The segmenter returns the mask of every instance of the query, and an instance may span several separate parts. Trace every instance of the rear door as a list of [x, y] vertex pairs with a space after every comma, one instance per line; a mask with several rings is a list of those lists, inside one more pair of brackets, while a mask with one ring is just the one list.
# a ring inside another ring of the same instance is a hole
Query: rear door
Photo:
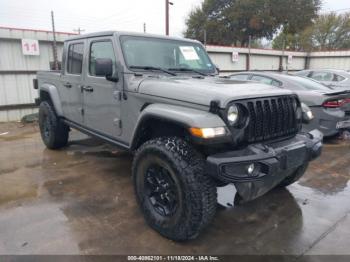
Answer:
[[69, 120], [77, 123], [82, 124], [83, 120], [82, 113], [82, 109], [83, 99], [81, 91], [81, 85], [83, 81], [83, 64], [84, 56], [85, 40], [78, 40], [76, 41], [68, 42], [67, 44], [64, 65], [64, 71], [61, 77], [61, 85], [59, 89], [59, 92], [62, 103], [62, 107], [64, 115]]
[[334, 74], [330, 72], [322, 71], [313, 71], [310, 77], [313, 79], [326, 85], [329, 86], [333, 84]]
[[120, 136], [122, 132], [120, 113], [121, 94], [123, 81], [121, 76], [118, 83], [109, 81], [104, 77], [98, 77], [95, 73], [95, 60], [99, 58], [105, 58], [112, 59], [113, 63], [113, 68], [114, 74], [117, 74], [117, 60], [115, 47], [112, 36], [89, 39], [88, 42], [88, 52], [86, 58], [87, 59], [86, 74], [83, 91], [84, 109], [84, 125], [97, 132], [111, 137]]
[[346, 89], [349, 89], [350, 85], [346, 78], [345, 77], [335, 73], [333, 78], [333, 82], [328, 86], [333, 87], [338, 87]]

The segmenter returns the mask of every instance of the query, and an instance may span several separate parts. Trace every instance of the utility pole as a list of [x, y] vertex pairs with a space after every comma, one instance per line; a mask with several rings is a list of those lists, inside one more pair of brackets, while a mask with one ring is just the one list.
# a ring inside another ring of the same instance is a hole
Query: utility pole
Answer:
[[283, 38], [282, 47], [282, 56], [280, 62], [281, 60], [280, 67], [280, 71], [283, 72], [284, 68], [284, 67], [283, 63], [284, 65], [285, 50], [285, 42], [286, 44], [285, 38]]
[[203, 33], [204, 35], [204, 45], [206, 48], [207, 38], [207, 32], [205, 28]]
[[143, 32], [146, 33], [146, 23], [143, 23]]
[[57, 47], [56, 36], [54, 20], [54, 13], [55, 12], [51, 11], [52, 28], [53, 36], [53, 52], [54, 66], [54, 70], [59, 70], [58, 62], [57, 51]]
[[77, 29], [73, 29], [73, 31], [78, 33], [79, 35], [86, 30], [80, 28], [79, 26]]
[[248, 57], [247, 64], [247, 68], [248, 72], [250, 70], [251, 54], [251, 35], [249, 35], [248, 48]]
[[169, 6], [174, 4], [168, 0], [165, 0], [165, 29], [167, 37], [169, 34]]

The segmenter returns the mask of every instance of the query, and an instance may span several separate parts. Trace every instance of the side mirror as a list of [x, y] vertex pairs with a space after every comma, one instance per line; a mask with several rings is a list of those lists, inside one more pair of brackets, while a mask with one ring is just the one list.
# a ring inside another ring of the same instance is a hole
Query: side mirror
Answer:
[[112, 59], [104, 58], [97, 58], [95, 61], [95, 72], [96, 76], [103, 76], [112, 75], [113, 73], [113, 64]]
[[119, 82], [117, 81], [119, 80], [117, 76], [113, 76], [113, 63], [112, 59], [106, 58], [97, 58], [95, 61], [95, 72], [96, 76], [105, 77], [107, 80], [115, 82]]

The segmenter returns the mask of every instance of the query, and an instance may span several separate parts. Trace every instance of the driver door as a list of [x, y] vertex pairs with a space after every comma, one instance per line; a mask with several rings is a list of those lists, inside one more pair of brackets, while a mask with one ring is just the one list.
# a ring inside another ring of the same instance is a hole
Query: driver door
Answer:
[[83, 93], [84, 123], [86, 126], [94, 131], [106, 136], [113, 137], [120, 136], [122, 132], [120, 109], [121, 107], [121, 97], [122, 81], [116, 82], [107, 81], [105, 77], [97, 76], [95, 70], [95, 65], [96, 59], [111, 59], [113, 63], [113, 70], [116, 74], [116, 53], [112, 37], [103, 37], [101, 38], [96, 38], [90, 39], [88, 43], [89, 47], [88, 56], [87, 71], [84, 84]]

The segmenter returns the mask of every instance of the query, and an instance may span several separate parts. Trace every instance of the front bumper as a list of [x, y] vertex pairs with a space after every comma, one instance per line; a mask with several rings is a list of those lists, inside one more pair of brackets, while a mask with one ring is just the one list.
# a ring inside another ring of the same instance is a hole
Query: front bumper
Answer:
[[[318, 130], [314, 130], [306, 134], [299, 134], [293, 138], [287, 140], [266, 144], [256, 144], [248, 146], [246, 149], [216, 154], [207, 157], [207, 170], [210, 175], [223, 182], [228, 183], [234, 183], [239, 194], [246, 201], [251, 200], [262, 195], [274, 187], [291, 174], [299, 167], [318, 157], [321, 154], [323, 134]], [[248, 166], [252, 167], [252, 163], [254, 167], [253, 172], [248, 173]]]

